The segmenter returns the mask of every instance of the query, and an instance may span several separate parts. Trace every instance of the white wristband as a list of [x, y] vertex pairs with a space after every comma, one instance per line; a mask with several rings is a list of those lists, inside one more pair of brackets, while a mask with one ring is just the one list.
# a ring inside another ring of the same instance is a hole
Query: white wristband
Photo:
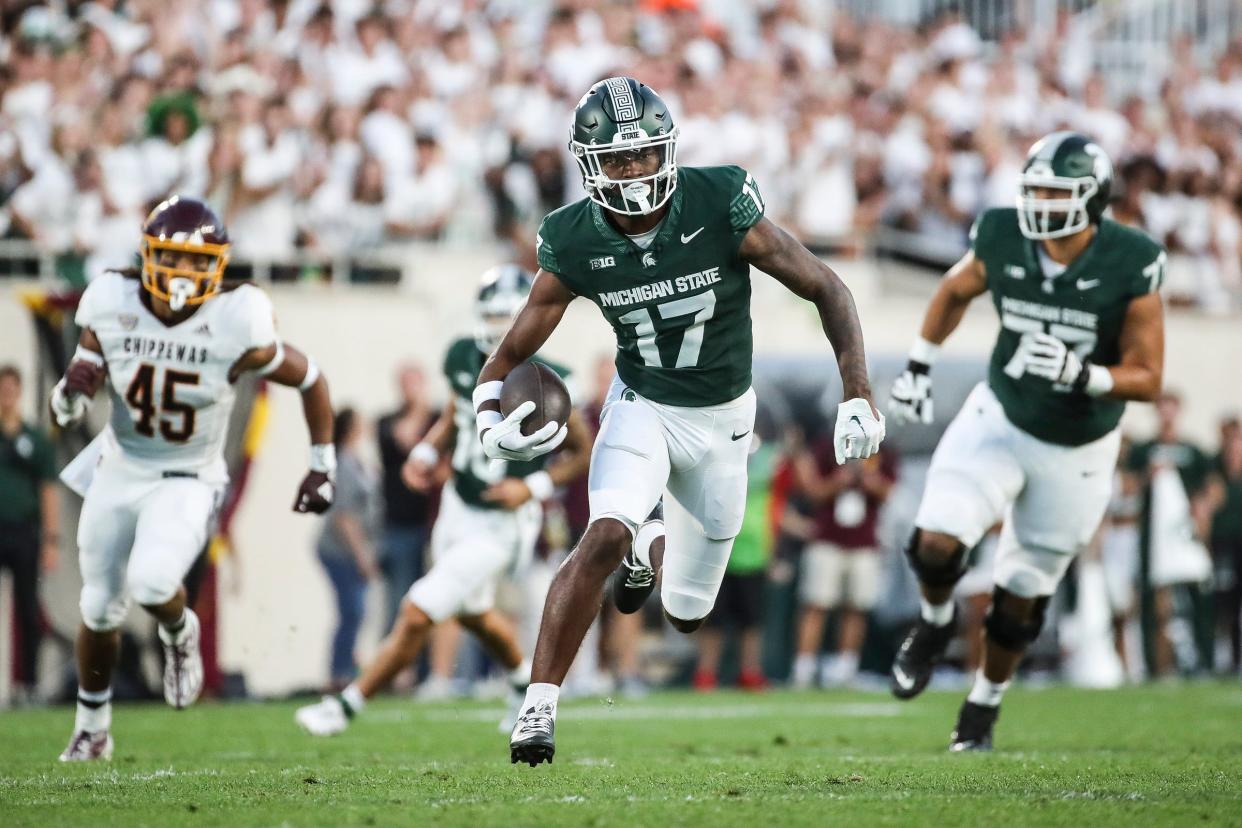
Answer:
[[537, 471], [525, 477], [524, 481], [531, 494], [532, 498], [541, 502], [547, 500], [553, 495], [555, 487], [550, 475], [547, 471]]
[[476, 411], [486, 402], [500, 399], [503, 382], [498, 380], [481, 383], [474, 390], [472, 396], [472, 402], [473, 406]]
[[482, 434], [485, 430], [493, 427], [504, 421], [501, 412], [490, 410], [476, 412], [476, 428], [478, 434]]
[[299, 390], [304, 392], [312, 387], [320, 376], [320, 372], [318, 367], [314, 360], [308, 356], [307, 359], [307, 367], [305, 375], [302, 381], [298, 386]]
[[930, 366], [934, 364], [940, 350], [940, 346], [930, 342], [920, 336], [916, 339], [909, 352], [909, 359]]
[[439, 460], [439, 453], [435, 447], [429, 443], [424, 442], [420, 442], [409, 453], [407, 460], [421, 463], [427, 466], [435, 466]]
[[1088, 367], [1088, 376], [1084, 391], [1089, 396], [1098, 397], [1106, 394], [1114, 388], [1114, 380], [1110, 370], [1106, 366], [1091, 364]]
[[310, 456], [309, 467], [312, 471], [331, 474], [335, 471], [337, 466], [335, 448], [334, 444], [313, 444], [310, 448]]
[[79, 360], [91, 363], [99, 367], [103, 367], [105, 363], [103, 356], [99, 353], [86, 348], [79, 344], [76, 349], [73, 356], [73, 360]]

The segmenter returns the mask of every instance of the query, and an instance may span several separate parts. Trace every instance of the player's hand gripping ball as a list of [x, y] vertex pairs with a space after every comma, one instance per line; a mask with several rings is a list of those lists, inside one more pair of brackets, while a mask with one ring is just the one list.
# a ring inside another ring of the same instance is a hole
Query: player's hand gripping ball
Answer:
[[525, 363], [512, 370], [504, 381], [499, 402], [504, 419], [481, 434], [485, 453], [494, 460], [528, 461], [555, 450], [567, 437], [567, 424], [572, 404], [568, 390], [554, 371], [539, 363]]

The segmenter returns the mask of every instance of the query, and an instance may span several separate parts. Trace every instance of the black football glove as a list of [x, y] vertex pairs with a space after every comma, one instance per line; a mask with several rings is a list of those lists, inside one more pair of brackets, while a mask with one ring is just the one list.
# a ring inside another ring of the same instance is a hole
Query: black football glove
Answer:
[[294, 512], [321, 514], [325, 512], [331, 507], [334, 497], [334, 485], [329, 475], [325, 472], [309, 471], [300, 484], [293, 508]]

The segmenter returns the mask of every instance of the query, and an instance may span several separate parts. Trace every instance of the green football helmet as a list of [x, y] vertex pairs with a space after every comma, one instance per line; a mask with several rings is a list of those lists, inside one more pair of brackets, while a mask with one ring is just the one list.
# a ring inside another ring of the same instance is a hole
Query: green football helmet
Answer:
[[[1111, 161], [1103, 150], [1089, 138], [1079, 133], [1060, 131], [1047, 135], [1032, 146], [1021, 174], [1017, 207], [1020, 230], [1026, 238], [1036, 240], [1061, 238], [1080, 232], [1091, 224], [1099, 222], [1109, 201], [1113, 174]], [[1039, 198], [1035, 192], [1036, 188], [1061, 190], [1067, 194], [1060, 198]]]
[[494, 266], [482, 274], [474, 305], [475, 328], [474, 339], [477, 346], [484, 353], [491, 354], [509, 328], [514, 317], [528, 298], [533, 282], [533, 276], [519, 265], [508, 263]]
[[[649, 87], [630, 77], [612, 77], [597, 83], [581, 98], [574, 111], [569, 147], [581, 171], [584, 186], [591, 200], [611, 211], [626, 215], [646, 215], [658, 209], [668, 201], [677, 186], [676, 149], [678, 130], [666, 105], [657, 93]], [[641, 157], [652, 151], [658, 153], [659, 166], [654, 173], [630, 178], [610, 178], [604, 167], [622, 163], [628, 158]]]

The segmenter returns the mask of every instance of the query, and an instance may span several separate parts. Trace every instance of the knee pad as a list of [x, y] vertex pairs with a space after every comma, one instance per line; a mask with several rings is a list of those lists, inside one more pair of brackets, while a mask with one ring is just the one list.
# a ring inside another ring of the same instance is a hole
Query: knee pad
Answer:
[[905, 551], [911, 566], [921, 583], [933, 587], [949, 587], [955, 585], [965, 572], [966, 547], [959, 542], [950, 557], [942, 562], [928, 562], [923, 560], [918, 553], [922, 530], [916, 528], [912, 534]]
[[103, 587], [87, 584], [82, 587], [80, 595], [80, 610], [83, 623], [87, 628], [95, 632], [107, 632], [119, 628], [124, 621], [128, 608], [128, 602], [124, 594], [114, 595]]
[[1043, 626], [1050, 597], [1044, 596], [1033, 599], [1033, 604], [1026, 617], [1015, 611], [1013, 603], [1024, 599], [1019, 599], [1001, 587], [995, 587], [991, 605], [984, 619], [984, 626], [988, 638], [1002, 648], [1015, 652], [1022, 652], [1037, 639]]
[[177, 593], [182, 581], [161, 578], [151, 573], [143, 574], [137, 574], [131, 573], [127, 580], [128, 590], [139, 605], [146, 607], [160, 606], [171, 600]]
[[688, 593], [675, 591], [666, 582], [661, 589], [661, 600], [665, 614], [676, 629], [684, 633], [692, 632], [701, 626], [713, 608], [714, 602]]

